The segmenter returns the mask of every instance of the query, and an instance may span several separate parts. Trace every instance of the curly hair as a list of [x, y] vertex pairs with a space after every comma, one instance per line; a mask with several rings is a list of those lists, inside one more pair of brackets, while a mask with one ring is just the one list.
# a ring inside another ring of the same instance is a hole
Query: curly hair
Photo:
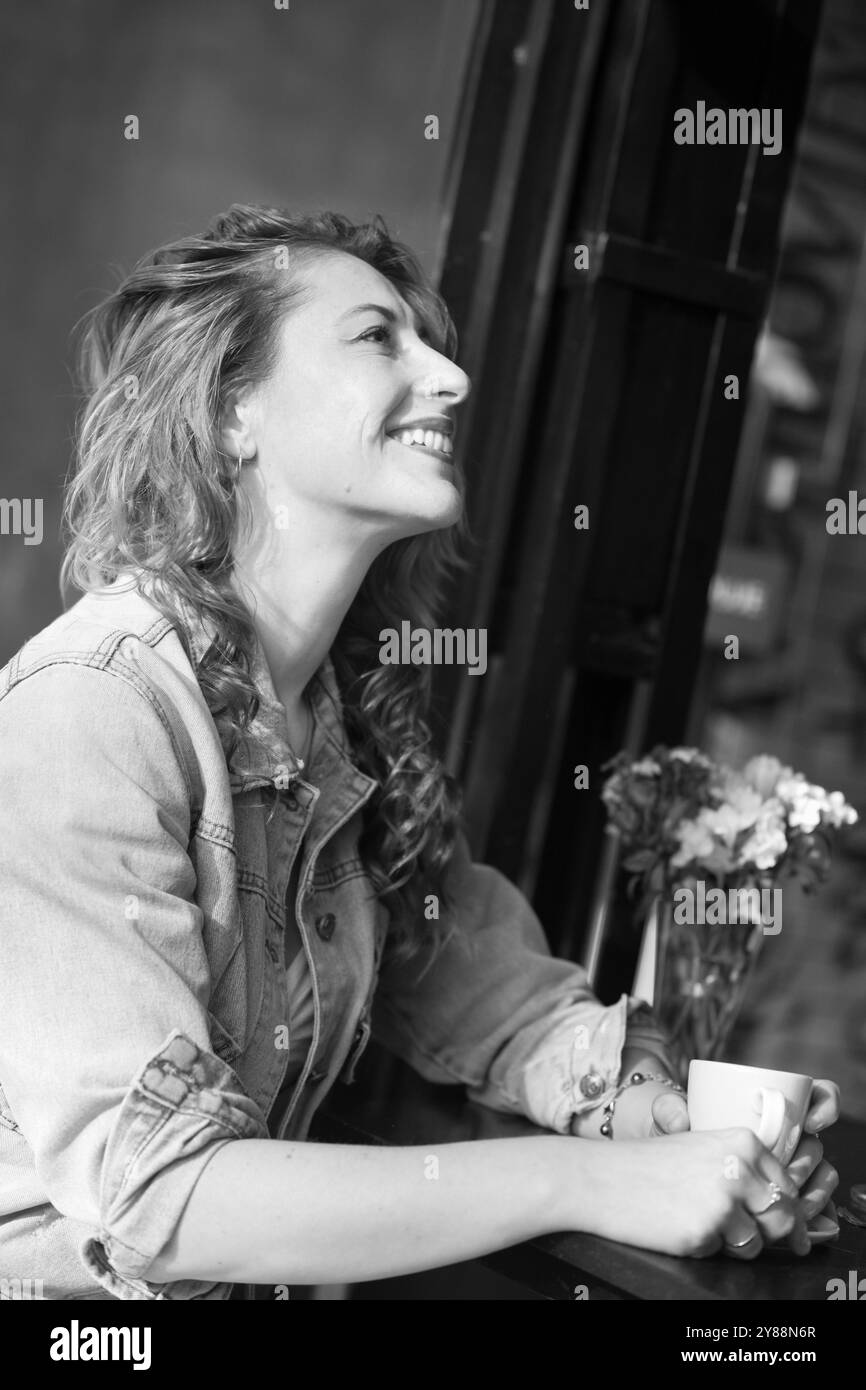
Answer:
[[[67, 545], [59, 577], [63, 596], [70, 583], [84, 592], [108, 583], [131, 566], [145, 572], [150, 598], [178, 629], [228, 756], [258, 710], [259, 696], [250, 674], [255, 635], [250, 612], [231, 584], [236, 527], [251, 516], [220, 437], [220, 414], [229, 391], [266, 381], [276, 362], [278, 330], [285, 314], [305, 298], [303, 270], [311, 259], [337, 250], [364, 260], [386, 277], [423, 322], [436, 349], [454, 359], [457, 335], [446, 307], [408, 247], [391, 237], [381, 216], [359, 225], [334, 212], [295, 216], [282, 210], [235, 204], [202, 234], [188, 236], [150, 252], [79, 324], [78, 367], [85, 398], [77, 424], [75, 455], [63, 505]], [[393, 542], [373, 560], [330, 652], [343, 701], [345, 726], [357, 765], [379, 784], [366, 810], [359, 850], [376, 893], [392, 910], [391, 948], [402, 959], [440, 940], [437, 923], [424, 918], [423, 898], [433, 892], [446, 909], [451, 905], [445, 878], [458, 832], [461, 796], [433, 746], [428, 718], [432, 675], [428, 667], [380, 664], [379, 632], [408, 618], [414, 626], [432, 627], [449, 572], [465, 565], [459, 547], [469, 536], [464, 510], [456, 526]], [[212, 642], [197, 664], [185, 637], [178, 596], [196, 615]]]

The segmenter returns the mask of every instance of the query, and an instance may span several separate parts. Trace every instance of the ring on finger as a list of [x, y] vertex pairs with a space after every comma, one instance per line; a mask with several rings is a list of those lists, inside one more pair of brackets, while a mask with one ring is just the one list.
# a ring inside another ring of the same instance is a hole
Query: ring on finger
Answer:
[[747, 1246], [760, 1236], [760, 1232], [756, 1230], [742, 1241], [736, 1242], [724, 1241], [724, 1247], [728, 1250], [740, 1250]]
[[763, 1214], [782, 1199], [783, 1193], [781, 1186], [774, 1181], [770, 1181], [768, 1185], [770, 1193], [770, 1199], [766, 1207], [755, 1215]]

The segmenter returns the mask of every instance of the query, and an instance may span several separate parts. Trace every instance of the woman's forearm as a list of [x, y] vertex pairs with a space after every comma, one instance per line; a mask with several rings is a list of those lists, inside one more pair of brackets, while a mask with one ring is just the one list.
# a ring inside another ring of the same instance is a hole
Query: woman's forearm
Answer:
[[263, 1140], [236, 1140], [223, 1145], [203, 1170], [172, 1238], [146, 1275], [152, 1281], [199, 1279], [267, 1284], [353, 1282], [397, 1276], [471, 1259], [546, 1232], [573, 1227], [574, 1194], [584, 1187], [578, 1153], [598, 1147], [556, 1135], [399, 1148], [369, 1147]]

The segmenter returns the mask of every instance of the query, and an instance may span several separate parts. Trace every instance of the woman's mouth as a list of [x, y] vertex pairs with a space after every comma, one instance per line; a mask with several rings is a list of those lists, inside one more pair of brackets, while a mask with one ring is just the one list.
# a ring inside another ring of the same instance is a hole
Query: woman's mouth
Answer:
[[421, 450], [451, 462], [453, 448], [451, 438], [445, 433], [434, 430], [418, 428], [408, 428], [392, 432], [387, 437], [396, 441], [405, 447]]

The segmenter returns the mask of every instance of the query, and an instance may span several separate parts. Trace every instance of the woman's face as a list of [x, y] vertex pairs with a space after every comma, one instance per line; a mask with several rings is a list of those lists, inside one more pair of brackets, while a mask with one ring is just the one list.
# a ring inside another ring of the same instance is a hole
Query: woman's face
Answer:
[[[243, 478], [270, 512], [282, 506], [291, 531], [293, 514], [306, 526], [335, 526], [374, 549], [406, 536], [453, 525], [463, 506], [450, 456], [455, 407], [465, 399], [471, 386], [465, 373], [427, 341], [426, 331], [390, 282], [371, 266], [345, 253], [328, 253], [311, 261], [305, 273], [307, 300], [287, 313], [280, 330], [278, 362], [269, 379], [253, 392], [247, 439], [255, 448], [256, 469], [244, 469]], [[401, 427], [425, 431], [422, 436], [397, 435]]]

